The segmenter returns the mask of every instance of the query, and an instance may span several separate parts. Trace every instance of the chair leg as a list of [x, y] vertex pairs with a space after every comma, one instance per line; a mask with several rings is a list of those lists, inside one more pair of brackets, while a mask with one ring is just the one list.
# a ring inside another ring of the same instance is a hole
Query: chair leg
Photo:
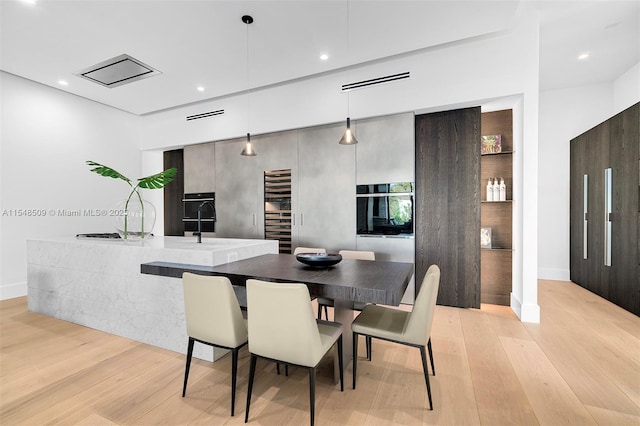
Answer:
[[420, 345], [420, 349], [422, 361], [424, 375], [426, 383], [428, 398], [429, 402], [430, 410], [433, 410], [432, 399], [430, 385], [428, 370], [428, 369], [426, 361], [426, 354], [425, 347]]
[[247, 401], [246, 405], [245, 418], [245, 423], [249, 422], [248, 421], [249, 412], [251, 396], [256, 366], [257, 356], [251, 354], [250, 365], [250, 370], [248, 386]]
[[317, 319], [320, 320], [322, 319], [322, 310], [323, 304], [322, 306], [319, 302], [318, 305], [318, 310]]
[[238, 357], [239, 349], [235, 347], [232, 351], [232, 384], [231, 407], [231, 416], [234, 416], [235, 403], [236, 389], [237, 369], [238, 363]]
[[309, 381], [310, 403], [310, 422], [311, 426], [314, 426], [315, 410], [315, 391], [316, 371], [315, 367], [311, 367], [313, 368], [309, 368]]
[[184, 380], [182, 395], [182, 397], [185, 397], [188, 378], [193, 351], [195, 341], [193, 338], [189, 337], [188, 345], [188, 349], [186, 359], [185, 373]]
[[372, 340], [371, 336], [366, 336], [366, 350], [368, 362], [372, 360]]
[[344, 389], [344, 385], [343, 356], [343, 338], [341, 334], [338, 339], [338, 353], [339, 369], [339, 373], [341, 390], [343, 393]]
[[357, 333], [353, 333], [353, 366], [352, 383], [353, 389], [356, 389], [356, 384], [357, 364], [357, 353], [358, 339], [358, 335]]
[[429, 338], [427, 346], [431, 364], [433, 374], [435, 377], [435, 373], [434, 360], [432, 350], [431, 338]]
[[328, 309], [327, 305], [324, 305], [324, 309], [325, 315], [326, 320], [329, 321], [328, 314]]

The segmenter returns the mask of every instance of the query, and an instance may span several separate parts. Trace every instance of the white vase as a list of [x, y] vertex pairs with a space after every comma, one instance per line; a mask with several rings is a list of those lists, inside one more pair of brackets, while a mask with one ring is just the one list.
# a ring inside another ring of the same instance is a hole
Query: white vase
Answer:
[[156, 211], [153, 204], [145, 200], [141, 200], [134, 196], [129, 201], [128, 206], [125, 200], [119, 202], [116, 207], [115, 223], [116, 229], [123, 239], [142, 239], [151, 237], [156, 218]]

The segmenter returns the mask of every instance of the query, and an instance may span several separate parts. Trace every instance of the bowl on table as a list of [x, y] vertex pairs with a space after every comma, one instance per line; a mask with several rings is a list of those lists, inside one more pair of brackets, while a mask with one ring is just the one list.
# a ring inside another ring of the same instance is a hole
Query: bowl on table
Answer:
[[296, 255], [296, 259], [300, 262], [309, 266], [316, 267], [325, 267], [332, 266], [338, 263], [342, 260], [342, 256], [340, 254], [322, 253], [301, 253]]

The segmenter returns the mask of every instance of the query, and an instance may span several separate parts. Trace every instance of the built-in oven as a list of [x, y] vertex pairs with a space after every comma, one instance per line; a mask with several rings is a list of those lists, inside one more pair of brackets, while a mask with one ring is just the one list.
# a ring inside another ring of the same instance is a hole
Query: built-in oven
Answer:
[[412, 237], [414, 233], [414, 182], [399, 182], [397, 183], [390, 183], [363, 185], [357, 185], [356, 191], [357, 201], [357, 234], [363, 236], [385, 236]]
[[202, 193], [185, 193], [183, 199], [183, 216], [182, 220], [184, 225], [185, 232], [194, 232], [198, 231], [198, 222], [201, 227], [200, 232], [215, 232], [216, 211], [215, 208], [215, 192], [204, 192]]

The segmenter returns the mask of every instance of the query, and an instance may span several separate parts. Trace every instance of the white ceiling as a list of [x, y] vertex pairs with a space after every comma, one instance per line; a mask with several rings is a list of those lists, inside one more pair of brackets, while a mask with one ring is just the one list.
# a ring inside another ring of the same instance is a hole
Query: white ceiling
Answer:
[[[248, 88], [277, 84], [403, 53], [512, 28], [522, 14], [540, 12], [542, 21], [540, 40], [540, 86], [543, 90], [612, 81], [640, 60], [639, 24], [640, 0], [558, 1], [510, 0], [424, 1], [308, 0], [289, 1], [155, 0], [38, 0], [34, 6], [20, 0], [0, 0], [0, 68], [4, 71], [139, 115], [244, 91]], [[127, 54], [160, 71], [160, 75], [112, 88], [103, 87], [74, 75], [81, 70], [120, 54]], [[248, 27], [240, 20], [243, 14], [251, 14], [256, 21]], [[591, 53], [589, 59], [580, 62], [576, 57], [583, 52]], [[319, 59], [321, 52], [330, 55], [326, 62]], [[61, 78], [69, 83], [63, 87], [57, 83]], [[203, 93], [196, 90], [198, 85], [205, 87]]]

